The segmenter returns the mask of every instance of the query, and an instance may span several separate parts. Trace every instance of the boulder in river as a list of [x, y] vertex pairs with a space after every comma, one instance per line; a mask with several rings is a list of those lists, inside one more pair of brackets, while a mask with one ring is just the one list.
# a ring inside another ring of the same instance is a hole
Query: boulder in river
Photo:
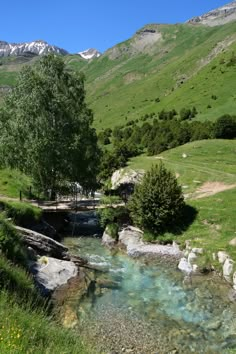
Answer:
[[191, 265], [185, 257], [181, 258], [181, 259], [178, 265], [178, 269], [185, 273], [189, 274], [192, 273], [193, 269]]
[[56, 289], [62, 285], [67, 283], [68, 280], [74, 277], [78, 274], [78, 268], [74, 262], [61, 260], [55, 258], [43, 256], [31, 265], [30, 269], [33, 274], [36, 283], [40, 289], [43, 295], [48, 295]]

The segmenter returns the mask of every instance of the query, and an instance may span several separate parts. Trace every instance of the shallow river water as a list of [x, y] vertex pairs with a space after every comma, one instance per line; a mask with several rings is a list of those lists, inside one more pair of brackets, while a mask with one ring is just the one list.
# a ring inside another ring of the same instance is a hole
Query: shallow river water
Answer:
[[100, 239], [88, 237], [67, 238], [63, 241], [73, 252], [88, 259], [89, 263], [104, 271], [96, 273], [96, 287], [78, 303], [74, 305], [79, 319], [78, 332], [92, 344], [98, 353], [135, 353], [139, 354], [190, 353], [236, 353], [236, 304], [229, 301], [228, 297], [229, 287], [218, 280], [209, 276], [193, 277], [191, 281], [184, 278], [183, 274], [176, 270], [176, 264], [165, 264], [159, 260], [133, 259], [120, 252], [112, 252], [103, 246]]

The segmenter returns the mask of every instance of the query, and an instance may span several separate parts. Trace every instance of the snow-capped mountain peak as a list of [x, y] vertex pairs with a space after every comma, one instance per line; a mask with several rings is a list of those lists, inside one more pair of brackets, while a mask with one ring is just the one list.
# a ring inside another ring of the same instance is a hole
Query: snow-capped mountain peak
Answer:
[[91, 48], [89, 49], [88, 49], [84, 51], [77, 53], [84, 59], [89, 60], [95, 58], [97, 58], [101, 56], [101, 53], [95, 49]]
[[37, 41], [18, 43], [9, 43], [4, 41], [0, 41], [0, 57], [5, 56], [16, 56], [23, 55], [26, 53], [31, 53], [36, 55], [40, 55], [47, 54], [51, 52], [58, 54], [65, 55], [69, 53], [65, 50], [56, 46], [48, 44], [46, 41], [40, 40], [35, 40]]

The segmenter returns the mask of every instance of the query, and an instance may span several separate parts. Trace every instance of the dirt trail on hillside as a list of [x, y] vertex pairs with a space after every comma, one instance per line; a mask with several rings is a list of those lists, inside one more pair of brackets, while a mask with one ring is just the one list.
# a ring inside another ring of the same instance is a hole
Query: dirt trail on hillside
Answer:
[[227, 185], [222, 182], [205, 182], [202, 186], [197, 189], [195, 193], [193, 193], [192, 198], [197, 199], [198, 199], [210, 196], [226, 190], [232, 189], [236, 187], [236, 184]]

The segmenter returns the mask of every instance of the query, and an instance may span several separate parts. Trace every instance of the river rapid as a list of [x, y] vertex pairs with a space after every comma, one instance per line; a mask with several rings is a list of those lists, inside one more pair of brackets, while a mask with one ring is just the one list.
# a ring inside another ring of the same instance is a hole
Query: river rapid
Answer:
[[86, 258], [92, 265], [101, 270], [95, 273], [92, 290], [78, 302], [74, 291], [73, 298], [67, 300], [76, 312], [79, 319], [77, 326], [78, 331], [82, 337], [94, 347], [96, 353], [112, 354], [119, 353], [153, 354], [176, 353], [233, 353], [236, 346], [236, 304], [231, 302], [228, 298], [229, 287], [216, 277], [210, 276], [195, 276], [190, 279], [186, 279], [183, 274], [176, 269], [176, 264], [166, 263], [159, 259], [153, 260], [146, 258], [132, 259], [122, 252], [109, 250], [102, 245], [100, 238], [90, 237], [64, 238], [64, 243], [74, 253]]

